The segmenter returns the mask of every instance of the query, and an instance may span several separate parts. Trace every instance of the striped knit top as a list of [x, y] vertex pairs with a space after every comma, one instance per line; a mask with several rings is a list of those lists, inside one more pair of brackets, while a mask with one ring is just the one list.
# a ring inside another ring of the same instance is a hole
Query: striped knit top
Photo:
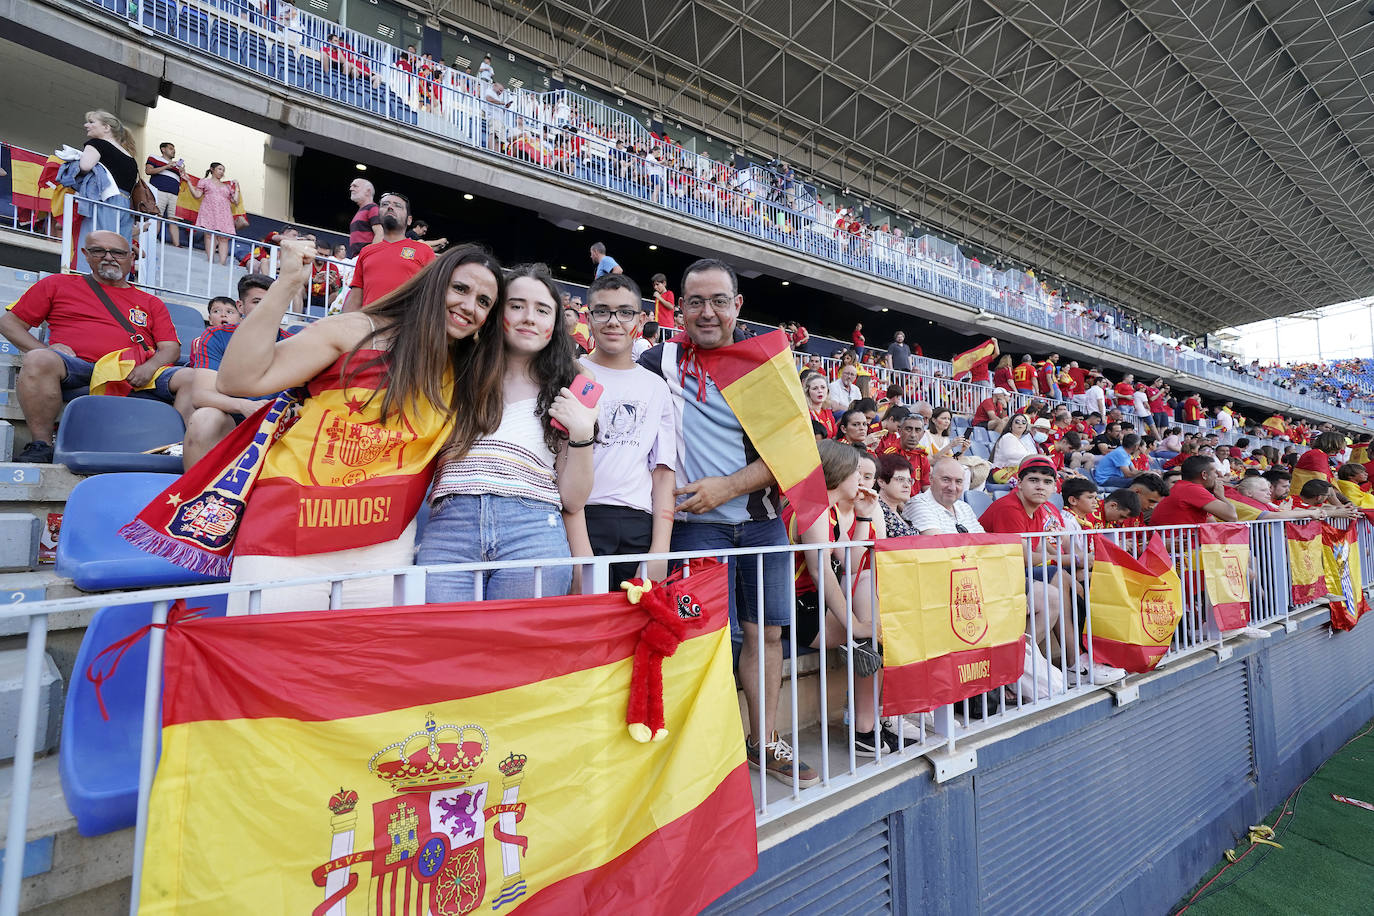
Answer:
[[501, 422], [494, 432], [477, 440], [464, 456], [442, 464], [433, 489], [432, 499], [455, 494], [488, 495], [532, 499], [561, 507], [561, 499], [556, 482], [553, 454], [544, 441], [542, 424], [535, 413], [536, 399], [530, 398], [505, 405]]

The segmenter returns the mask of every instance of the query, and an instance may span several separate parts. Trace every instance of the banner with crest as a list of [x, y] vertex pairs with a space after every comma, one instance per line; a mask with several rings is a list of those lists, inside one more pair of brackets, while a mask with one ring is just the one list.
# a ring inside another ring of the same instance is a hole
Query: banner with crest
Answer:
[[884, 659], [882, 694], [884, 716], [926, 711], [1015, 682], [1022, 674], [1025, 657], [1024, 634], [1026, 625], [1025, 564], [1019, 536], [982, 534], [908, 537], [877, 541], [876, 568]]
[[657, 601], [638, 593], [194, 620], [168, 627], [161, 763], [153, 787], [141, 898], [141, 913], [240, 914], [253, 911], [321, 916], [457, 916], [471, 912], [616, 913], [696, 913], [757, 868], [754, 810], [732, 669], [725, 567], [713, 561], [650, 589]]
[[1221, 631], [1246, 627], [1250, 619], [1250, 564], [1249, 525], [1240, 523], [1209, 523], [1198, 527], [1199, 552], [1207, 597], [1211, 603], [1212, 618]]
[[1169, 648], [1183, 613], [1181, 580], [1158, 534], [1153, 534], [1138, 558], [1105, 537], [1097, 538], [1089, 590], [1092, 655], [1096, 662], [1122, 668], [1129, 672], [1140, 673], [1152, 670]]

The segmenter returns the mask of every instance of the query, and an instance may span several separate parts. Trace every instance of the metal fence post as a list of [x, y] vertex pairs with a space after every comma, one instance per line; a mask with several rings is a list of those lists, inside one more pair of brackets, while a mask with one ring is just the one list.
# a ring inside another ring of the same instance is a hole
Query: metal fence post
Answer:
[[7, 828], [3, 874], [0, 880], [0, 915], [11, 916], [19, 911], [23, 866], [37, 729], [40, 685], [45, 655], [47, 617], [36, 613], [29, 617], [23, 684], [12, 774], [11, 803]]

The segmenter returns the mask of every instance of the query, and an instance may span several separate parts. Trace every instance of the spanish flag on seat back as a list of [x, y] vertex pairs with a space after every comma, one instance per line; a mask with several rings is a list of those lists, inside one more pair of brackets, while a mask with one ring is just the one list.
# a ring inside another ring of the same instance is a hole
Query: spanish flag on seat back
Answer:
[[1358, 520], [1352, 520], [1344, 530], [1322, 522], [1323, 562], [1328, 597], [1332, 630], [1350, 630], [1369, 609], [1365, 596], [1357, 537]]
[[1285, 521], [1285, 534], [1290, 575], [1292, 602], [1296, 606], [1312, 603], [1327, 593], [1327, 588], [1324, 576], [1323, 557], [1322, 522], [1317, 519], [1303, 522]]
[[990, 338], [970, 349], [957, 354], [952, 358], [952, 379], [959, 380], [964, 374], [970, 374], [975, 367], [990, 360], [997, 347], [995, 342]]
[[1210, 523], [1199, 526], [1199, 549], [1206, 592], [1212, 606], [1212, 619], [1220, 630], [1238, 629], [1247, 626], [1250, 612], [1249, 577], [1250, 556], [1249, 525], [1237, 523]]
[[882, 695], [883, 716], [931, 710], [1015, 682], [1024, 671], [1026, 623], [1025, 562], [1019, 536], [985, 534], [906, 537], [876, 542], [876, 569], [884, 651]]
[[1154, 534], [1139, 559], [1105, 537], [1097, 539], [1089, 592], [1091, 639], [1094, 661], [1136, 673], [1151, 671], [1169, 648], [1183, 612], [1181, 581], [1158, 534]]
[[[789, 342], [780, 329], [712, 349], [697, 348], [683, 331], [670, 338], [685, 350], [680, 365], [684, 372], [694, 360], [716, 385], [796, 513], [799, 531], [809, 528], [828, 508], [828, 498], [809, 411], [803, 399]], [[699, 389], [697, 396], [705, 399], [705, 389]], [[689, 386], [683, 397], [693, 396]]]
[[626, 729], [627, 706], [636, 651], [652, 618], [622, 594], [194, 620], [167, 628], [161, 762], [152, 789], [141, 903], [144, 914], [340, 914], [455, 916], [466, 913], [696, 913], [757, 868], [754, 808], [733, 678], [725, 565], [712, 562], [683, 581], [673, 603], [701, 621], [661, 663], [667, 737], [641, 744]]

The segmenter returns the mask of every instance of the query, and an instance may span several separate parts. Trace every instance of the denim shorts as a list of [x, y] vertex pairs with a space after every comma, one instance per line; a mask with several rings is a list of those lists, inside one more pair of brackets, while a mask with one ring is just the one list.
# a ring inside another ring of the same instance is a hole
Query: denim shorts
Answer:
[[[89, 389], [94, 363], [54, 350], [62, 360], [67, 374], [61, 382], [62, 393], [69, 396], [86, 393], [83, 389]], [[166, 371], [160, 372], [151, 389], [132, 393], [130, 396], [158, 399], [168, 403], [173, 403], [175, 398], [170, 389], [170, 382], [173, 376], [181, 367], [168, 367]]]
[[[557, 505], [531, 498], [460, 494], [440, 497], [433, 503], [416, 558], [416, 564], [429, 566], [451, 563], [522, 560], [534, 561], [570, 557], [570, 551], [561, 511]], [[477, 572], [432, 573], [427, 576], [426, 601], [433, 604], [476, 600], [479, 581], [483, 600], [530, 598], [536, 596], [536, 578], [539, 596], [566, 595], [571, 585], [572, 567], [568, 565], [539, 567], [533, 561], [514, 568]]]
[[[786, 528], [780, 518], [732, 524], [709, 522], [676, 521], [673, 529], [671, 545], [674, 552], [784, 545], [788, 543]], [[788, 626], [791, 622], [791, 609], [788, 604], [788, 579], [793, 573], [793, 554], [785, 552], [762, 554], [763, 582], [763, 618], [765, 626]], [[754, 624], [759, 620], [758, 557], [728, 557], [731, 620]]]

